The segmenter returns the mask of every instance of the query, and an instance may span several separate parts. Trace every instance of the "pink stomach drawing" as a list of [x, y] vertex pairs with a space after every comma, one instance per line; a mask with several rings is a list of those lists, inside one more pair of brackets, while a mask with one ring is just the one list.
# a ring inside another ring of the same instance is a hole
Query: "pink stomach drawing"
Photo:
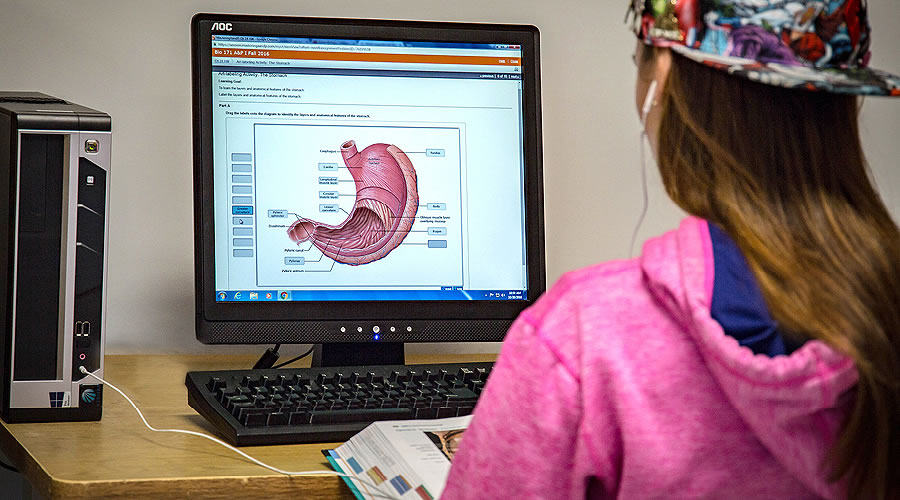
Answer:
[[286, 230], [290, 239], [299, 244], [308, 240], [327, 256], [335, 261], [352, 265], [366, 264], [384, 257], [402, 242], [412, 227], [418, 207], [417, 180], [415, 169], [406, 154], [396, 146], [382, 143], [372, 144], [359, 152], [353, 139], [341, 145], [341, 154], [356, 186], [356, 200], [347, 218], [338, 225], [328, 225], [301, 216]]

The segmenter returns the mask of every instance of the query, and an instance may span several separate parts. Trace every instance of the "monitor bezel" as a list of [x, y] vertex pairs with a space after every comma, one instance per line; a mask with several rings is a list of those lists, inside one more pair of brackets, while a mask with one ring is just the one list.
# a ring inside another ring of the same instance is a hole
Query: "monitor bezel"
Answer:
[[[535, 26], [526, 25], [486, 24], [355, 19], [254, 16], [222, 14], [196, 14], [191, 21], [192, 49], [195, 257], [195, 292], [198, 340], [208, 343], [221, 343], [223, 338], [243, 338], [237, 333], [222, 336], [222, 327], [239, 328], [244, 324], [266, 322], [334, 324], [356, 321], [392, 320], [411, 321], [421, 325], [431, 321], [463, 320], [478, 323], [482, 320], [510, 322], [525, 308], [533, 304], [546, 288], [545, 268], [542, 159], [540, 120], [539, 32]], [[524, 119], [526, 254], [528, 284], [526, 300], [428, 301], [356, 301], [216, 302], [213, 194], [212, 101], [212, 68], [211, 39], [213, 23], [230, 23], [231, 31], [227, 34], [316, 38], [343, 38], [385, 40], [519, 44], [522, 48], [523, 113]], [[426, 327], [420, 335], [406, 335], [404, 341], [444, 341], [445, 335], [429, 334]], [[335, 336], [324, 331], [319, 335], [304, 329], [304, 342], [331, 342]], [[468, 341], [497, 340], [495, 332], [480, 339], [475, 331]], [[257, 342], [251, 338], [248, 343], [269, 343], [270, 339]]]

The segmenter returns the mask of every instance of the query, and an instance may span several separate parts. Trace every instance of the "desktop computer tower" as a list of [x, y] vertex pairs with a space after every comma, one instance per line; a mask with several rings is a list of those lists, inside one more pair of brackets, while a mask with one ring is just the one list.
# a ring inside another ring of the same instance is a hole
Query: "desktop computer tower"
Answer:
[[0, 415], [7, 422], [30, 422], [100, 420], [102, 407], [102, 384], [80, 372], [81, 366], [102, 378], [105, 328], [105, 296], [111, 130], [111, 119], [107, 114], [36, 92], [0, 92], [0, 227], [0, 318], [3, 322], [0, 337]]

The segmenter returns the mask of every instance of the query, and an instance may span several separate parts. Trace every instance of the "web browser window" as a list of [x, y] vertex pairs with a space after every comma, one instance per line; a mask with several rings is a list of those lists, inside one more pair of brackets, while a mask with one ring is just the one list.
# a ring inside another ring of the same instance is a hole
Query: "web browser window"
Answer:
[[213, 129], [216, 281], [217, 301], [274, 300], [526, 300], [526, 290], [521, 49], [518, 45], [287, 38], [231, 35], [212, 36]]

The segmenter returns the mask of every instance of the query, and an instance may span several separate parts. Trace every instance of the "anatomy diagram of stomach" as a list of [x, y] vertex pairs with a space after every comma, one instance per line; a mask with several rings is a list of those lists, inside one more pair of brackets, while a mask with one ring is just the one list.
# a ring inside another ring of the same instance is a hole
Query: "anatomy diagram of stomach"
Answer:
[[308, 240], [328, 257], [338, 262], [353, 265], [367, 264], [385, 257], [403, 241], [412, 227], [418, 207], [417, 178], [415, 170], [408, 156], [396, 146], [382, 143], [373, 144], [358, 152], [355, 141], [349, 140], [341, 146], [342, 157], [354, 181], [356, 192], [355, 203], [347, 218], [338, 225], [330, 225], [301, 217], [288, 228], [287, 235], [299, 245]]

